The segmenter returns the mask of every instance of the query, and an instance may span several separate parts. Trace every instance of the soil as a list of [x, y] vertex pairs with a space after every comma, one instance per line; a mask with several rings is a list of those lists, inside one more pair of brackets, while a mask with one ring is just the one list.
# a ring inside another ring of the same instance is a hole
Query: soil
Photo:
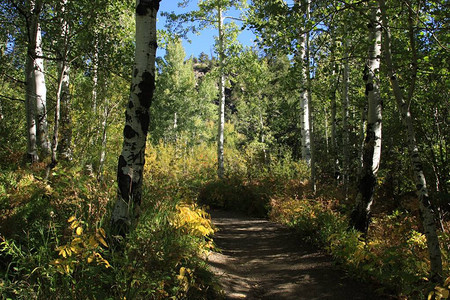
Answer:
[[213, 252], [208, 259], [211, 269], [216, 275], [223, 289], [226, 299], [293, 299], [297, 300], [304, 299], [312, 300], [317, 299], [352, 300], [361, 299], [384, 299], [375, 295], [369, 287], [352, 279], [343, 271], [338, 269], [329, 256], [308, 244], [303, 242], [295, 232], [278, 224], [262, 219], [251, 218], [234, 212], [216, 211], [210, 211], [214, 225], [220, 230], [216, 233], [214, 240], [221, 252]]

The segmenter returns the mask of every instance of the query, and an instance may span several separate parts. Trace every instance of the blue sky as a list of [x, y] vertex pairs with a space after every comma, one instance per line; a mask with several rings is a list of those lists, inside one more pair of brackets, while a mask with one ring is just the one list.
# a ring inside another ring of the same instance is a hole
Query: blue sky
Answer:
[[[183, 40], [183, 45], [185, 49], [187, 57], [193, 56], [197, 57], [201, 52], [205, 52], [209, 57], [214, 51], [214, 38], [217, 34], [217, 29], [212, 28], [208, 28], [201, 31], [199, 35], [190, 33], [188, 36], [192, 43], [189, 43], [185, 40]], [[167, 0], [165, 1], [161, 1], [160, 8], [160, 12], [169, 12], [182, 13], [198, 9], [196, 0], [191, 0], [187, 8], [178, 8], [178, 0]], [[244, 45], [249, 46], [253, 44], [255, 37], [251, 31], [245, 30], [238, 37], [239, 41]], [[159, 14], [157, 27], [161, 29], [165, 26], [166, 19]], [[230, 15], [234, 17], [239, 17], [240, 11], [228, 11], [226, 15]], [[164, 51], [160, 48], [157, 55], [160, 56], [164, 55]]]

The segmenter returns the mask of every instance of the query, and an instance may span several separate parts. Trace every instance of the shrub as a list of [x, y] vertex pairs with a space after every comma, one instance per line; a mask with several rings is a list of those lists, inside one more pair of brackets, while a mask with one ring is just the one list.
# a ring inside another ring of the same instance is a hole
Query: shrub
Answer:
[[[375, 282], [385, 287], [380, 292], [406, 295], [414, 299], [422, 299], [426, 297], [429, 286], [426, 278], [428, 274], [429, 264], [425, 236], [418, 230], [416, 218], [405, 212], [395, 211], [392, 214], [374, 218], [368, 234], [364, 239], [359, 232], [348, 228], [348, 222], [345, 216], [330, 209], [331, 203], [324, 202], [323, 199], [304, 199], [281, 198], [272, 201], [271, 218], [296, 229], [301, 237], [325, 249], [339, 262], [343, 264], [355, 276], [373, 283]], [[441, 237], [444, 268], [448, 274], [447, 251], [445, 247], [445, 233]], [[435, 290], [436, 296], [442, 287]]]

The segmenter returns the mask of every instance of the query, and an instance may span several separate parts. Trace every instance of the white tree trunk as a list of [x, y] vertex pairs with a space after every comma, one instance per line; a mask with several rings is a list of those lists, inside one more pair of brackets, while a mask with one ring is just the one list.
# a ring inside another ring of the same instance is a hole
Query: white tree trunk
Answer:
[[[312, 152], [312, 143], [311, 98], [310, 65], [309, 40], [309, 34], [305, 28], [302, 28], [303, 31], [299, 39], [300, 47], [299, 55], [301, 71], [300, 72], [301, 89], [300, 98], [300, 114], [301, 132], [302, 154], [302, 158], [311, 169], [311, 176], [310, 178], [313, 190], [315, 193], [315, 165]], [[303, 1], [297, 0], [295, 2], [299, 4], [299, 8], [307, 21], [309, 19], [310, 0]]]
[[[435, 213], [429, 197], [426, 180], [423, 170], [423, 166], [416, 140], [412, 117], [410, 111], [409, 106], [410, 99], [405, 100], [402, 89], [398, 81], [392, 59], [391, 46], [391, 38], [390, 29], [386, 13], [385, 0], [379, 0], [382, 16], [382, 23], [384, 28], [385, 56], [388, 74], [393, 91], [406, 133], [411, 163], [414, 174], [414, 178], [419, 198], [421, 215], [425, 232], [430, 259], [431, 268], [431, 272], [430, 276], [432, 281], [436, 283], [441, 283], [443, 274], [441, 253], [440, 249], [439, 240], [436, 231]], [[410, 91], [410, 98], [414, 94]]]
[[263, 158], [264, 164], [266, 164], [268, 163], [266, 147], [265, 142], [264, 122], [262, 112], [263, 111], [259, 110], [259, 115], [260, 137], [260, 141], [262, 145], [263, 149], [262, 150], [263, 154]]
[[37, 131], [36, 127], [36, 117], [35, 98], [33, 84], [33, 78], [34, 60], [29, 53], [27, 57], [26, 68], [26, 95], [25, 104], [27, 127], [27, 151], [28, 159], [33, 163], [38, 161], [39, 159], [37, 152], [37, 139], [36, 135]]
[[[342, 145], [343, 155], [343, 181], [345, 197], [347, 199], [348, 194], [349, 178], [349, 172], [350, 174], [349, 166], [350, 162], [349, 157], [349, 150], [350, 146], [349, 137], [349, 133], [350, 129], [349, 124], [349, 72], [348, 39], [345, 38], [343, 52], [344, 50], [344, 61], [343, 76], [342, 99], [342, 110], [343, 132], [343, 141]], [[344, 24], [344, 32], [346, 32], [346, 27]]]
[[28, 24], [28, 38], [27, 55], [25, 71], [25, 80], [26, 84], [25, 99], [25, 104], [27, 127], [27, 151], [28, 159], [33, 163], [38, 161], [39, 157], [37, 151], [37, 135], [36, 112], [37, 107], [36, 100], [35, 79], [34, 75], [36, 64], [36, 56], [37, 38], [39, 23], [39, 15], [43, 5], [41, 1], [30, 0], [29, 3], [30, 20]]
[[36, 37], [36, 47], [35, 49], [36, 57], [34, 62], [35, 64], [33, 75], [35, 92], [36, 98], [36, 128], [37, 132], [38, 144], [44, 155], [49, 155], [51, 151], [51, 146], [49, 140], [48, 134], [46, 94], [47, 94], [44, 71], [44, 63], [42, 45], [42, 36], [40, 24], [38, 22], [37, 26]]
[[103, 170], [104, 164], [106, 160], [107, 148], [106, 150], [107, 144], [107, 130], [108, 126], [109, 110], [109, 105], [108, 101], [105, 101], [102, 124], [102, 132], [101, 149], [97, 179], [98, 181], [102, 181], [103, 177]]
[[365, 106], [361, 108], [361, 112], [360, 117], [361, 115], [361, 121], [359, 131], [360, 140], [359, 138], [358, 156], [359, 158], [358, 167], [358, 178], [360, 178], [362, 174], [363, 167], [363, 163], [364, 143], [365, 139], [364, 138], [364, 130], [366, 126], [367, 113], [366, 110], [366, 105], [363, 105]]
[[225, 86], [224, 63], [224, 42], [223, 21], [222, 10], [220, 6], [218, 8], [218, 15], [219, 21], [218, 25], [219, 37], [219, 70], [220, 74], [219, 87], [219, 105], [218, 136], [218, 176], [221, 180], [224, 176], [224, 137], [225, 115]]
[[92, 75], [93, 79], [92, 100], [92, 110], [95, 117], [97, 114], [97, 102], [98, 82], [98, 75], [99, 55], [99, 42], [97, 32], [95, 35], [94, 48], [94, 50], [92, 64]]
[[352, 213], [350, 221], [350, 225], [359, 231], [367, 233], [370, 221], [374, 190], [376, 185], [376, 179], [381, 157], [382, 109], [379, 86], [379, 74], [381, 50], [381, 40], [380, 11], [378, 6], [375, 2], [370, 2], [370, 21], [368, 25], [369, 31], [369, 43], [368, 62], [365, 70], [366, 90], [366, 94], [368, 101], [368, 115], [363, 157], [363, 167], [362, 176], [359, 183], [358, 191], [355, 208]]
[[69, 74], [70, 70], [70, 67], [67, 62], [63, 62], [65, 63], [61, 63], [61, 67], [62, 82], [60, 100], [60, 112], [61, 116], [60, 121], [60, 135], [59, 152], [62, 158], [68, 160], [72, 160], [72, 132], [71, 109], [70, 80]]
[[2, 102], [0, 99], [0, 121], [4, 119], [3, 111]]
[[124, 236], [128, 231], [134, 220], [138, 217], [140, 208], [145, 157], [146, 139], [150, 120], [149, 111], [155, 87], [155, 61], [157, 45], [156, 26], [157, 15], [160, 0], [136, 0], [136, 39], [135, 60], [130, 95], [130, 99], [125, 112], [125, 125], [123, 133], [124, 139], [122, 151], [119, 157], [117, 174], [118, 188], [118, 196], [111, 217], [112, 227], [115, 234]]
[[308, 166], [311, 166], [311, 155], [310, 124], [309, 120], [310, 112], [309, 101], [308, 79], [307, 79], [309, 75], [307, 69], [308, 61], [307, 57], [308, 37], [307, 33], [303, 33], [301, 38], [300, 47], [301, 73], [301, 80], [302, 88], [300, 98], [300, 105], [301, 113], [300, 117], [301, 125], [302, 156]]
[[[339, 82], [339, 75], [336, 79], [336, 63], [334, 63], [332, 74], [332, 78], [338, 83], [332, 88], [330, 97], [331, 99], [331, 132], [330, 151], [332, 160], [333, 170], [333, 175], [335, 180], [337, 185], [340, 178], [339, 157], [337, 151], [338, 150], [336, 134], [337, 123], [337, 119], [336, 117], [337, 113], [336, 92], [338, 88]], [[334, 60], [334, 34], [333, 37], [333, 45], [332, 60]]]
[[61, 26], [61, 35], [60, 33], [61, 42], [60, 46], [61, 48], [62, 56], [61, 60], [58, 64], [58, 70], [59, 72], [55, 111], [53, 136], [52, 149], [52, 163], [54, 166], [57, 162], [57, 153], [61, 153], [64, 158], [69, 159], [71, 158], [70, 147], [69, 148], [71, 137], [71, 129], [66, 128], [71, 126], [69, 111], [70, 93], [69, 86], [70, 82], [69, 73], [70, 68], [68, 64], [69, 40], [69, 24], [66, 19], [66, 13], [67, 0], [60, 0], [60, 9], [59, 14]]
[[[313, 119], [312, 91], [311, 75], [310, 64], [311, 59], [310, 56], [310, 46], [309, 42], [310, 38], [309, 31], [305, 35], [306, 41], [306, 70], [307, 92], [308, 120], [307, 120], [309, 132], [309, 150], [310, 156], [311, 178], [311, 185], [314, 194], [316, 191], [316, 177], [315, 154], [314, 134]], [[310, 0], [306, 0], [306, 20], [310, 21]], [[308, 142], [306, 139], [306, 143]]]

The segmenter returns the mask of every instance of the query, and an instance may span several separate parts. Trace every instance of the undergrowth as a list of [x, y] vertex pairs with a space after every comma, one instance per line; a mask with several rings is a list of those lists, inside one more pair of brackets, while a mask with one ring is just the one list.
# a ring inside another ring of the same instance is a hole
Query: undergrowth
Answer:
[[[46, 176], [46, 164], [42, 163], [31, 166], [21, 165], [19, 160], [15, 166], [11, 164], [0, 172], [0, 293], [3, 299], [214, 299], [220, 298], [220, 292], [215, 279], [208, 270], [204, 258], [213, 247], [211, 237], [214, 231], [209, 215], [195, 203], [196, 190], [203, 182], [191, 167], [199, 168], [196, 163], [189, 166], [189, 156], [177, 161], [168, 148], [161, 152], [161, 149], [150, 148], [145, 174], [146, 178], [143, 189], [142, 214], [136, 226], [126, 238], [124, 250], [116, 251], [111, 248], [108, 236], [110, 204], [116, 195], [113, 170], [106, 170], [101, 183], [88, 171], [61, 163]], [[154, 161], [151, 157], [154, 153], [158, 156]]]
[[[317, 245], [331, 254], [338, 263], [342, 264], [351, 276], [361, 279], [376, 288], [378, 293], [384, 297], [395, 295], [402, 299], [426, 299], [429, 292], [433, 287], [428, 281], [429, 263], [425, 237], [418, 226], [419, 222], [416, 217], [405, 211], [396, 210], [391, 213], [374, 217], [368, 234], [365, 238], [359, 232], [349, 228], [346, 214], [338, 212], [339, 200], [335, 198], [294, 198], [286, 197], [274, 200], [270, 216], [272, 220], [282, 223], [295, 229], [305, 241]], [[446, 245], [450, 244], [449, 234], [440, 232], [440, 238], [445, 274], [449, 275], [450, 267]]]
[[[214, 247], [212, 238], [214, 230], [206, 207], [241, 211], [251, 215], [270, 218], [295, 229], [306, 242], [314, 243], [329, 252], [351, 275], [377, 287], [380, 295], [396, 295], [403, 299], [425, 299], [431, 290], [436, 298], [447, 295], [448, 285], [433, 287], [427, 280], [429, 265], [425, 240], [417, 215], [404, 208], [377, 214], [366, 237], [353, 230], [349, 230], [347, 216], [352, 203], [343, 199], [338, 188], [322, 187], [322, 191], [314, 197], [306, 179], [309, 172], [305, 165], [292, 159], [289, 153], [263, 157], [252, 149], [227, 149], [227, 171], [224, 180], [216, 180], [216, 154], [214, 146], [203, 144], [187, 148], [161, 144], [149, 146], [146, 159], [141, 216], [127, 237], [122, 250], [116, 251], [110, 247], [109, 232], [109, 215], [116, 192], [114, 168], [106, 169], [101, 181], [75, 164], [60, 164], [47, 175], [45, 163], [28, 166], [20, 163], [19, 155], [10, 152], [7, 164], [1, 164], [0, 183], [0, 294], [5, 299], [220, 299], [221, 295], [217, 280], [208, 269], [205, 258]], [[446, 245], [450, 244], [450, 234], [440, 232], [446, 277], [449, 275], [449, 254]]]

